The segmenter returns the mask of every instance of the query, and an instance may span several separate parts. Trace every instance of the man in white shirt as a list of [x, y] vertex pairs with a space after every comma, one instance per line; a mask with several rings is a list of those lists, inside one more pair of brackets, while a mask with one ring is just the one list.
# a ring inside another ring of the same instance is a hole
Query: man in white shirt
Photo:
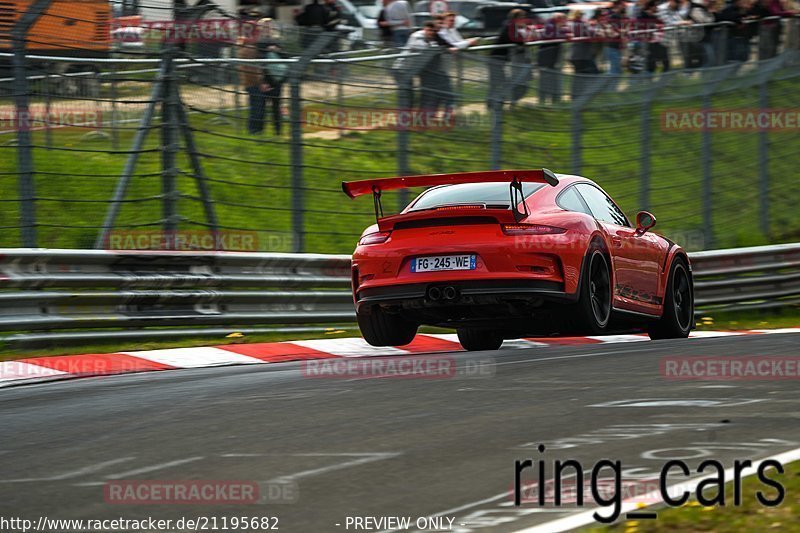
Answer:
[[409, 3], [405, 0], [392, 0], [386, 8], [386, 18], [388, 23], [392, 30], [393, 40], [396, 47], [402, 47], [407, 41], [411, 32], [412, 24]]
[[444, 13], [444, 26], [439, 30], [439, 34], [445, 41], [449, 42], [452, 46], [461, 50], [465, 49], [478, 43], [480, 39], [478, 38], [464, 39], [456, 28], [455, 26], [456, 20], [456, 14], [453, 12]]

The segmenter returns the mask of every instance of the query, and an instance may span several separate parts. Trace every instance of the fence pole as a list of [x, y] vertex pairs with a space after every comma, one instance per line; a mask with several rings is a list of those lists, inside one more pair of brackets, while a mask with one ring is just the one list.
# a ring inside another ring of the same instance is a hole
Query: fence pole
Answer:
[[26, 46], [27, 35], [30, 28], [51, 4], [52, 0], [36, 0], [20, 18], [12, 29], [13, 58], [12, 62], [14, 75], [14, 97], [17, 120], [18, 165], [21, 226], [21, 239], [23, 247], [37, 247], [35, 204], [35, 192], [29, 100], [29, 93], [27, 75]]
[[[712, 196], [713, 192], [712, 173], [712, 154], [711, 131], [709, 128], [704, 128], [701, 135], [702, 182], [702, 214], [704, 237], [704, 244], [706, 249], [713, 248], [714, 243], [713, 222], [713, 207]], [[704, 116], [707, 116], [711, 108], [711, 100], [709, 92], [704, 92], [701, 106]]]
[[304, 49], [303, 53], [299, 60], [290, 67], [288, 74], [290, 89], [290, 143], [292, 204], [292, 228], [294, 237], [293, 248], [294, 253], [302, 253], [305, 249], [305, 203], [303, 165], [302, 117], [301, 100], [301, 78], [313, 59], [325, 50], [339, 36], [334, 32], [324, 32], [316, 37], [314, 41]]
[[504, 103], [502, 99], [500, 100], [492, 100], [490, 112], [491, 118], [491, 127], [490, 166], [492, 170], [497, 170], [501, 168], [502, 164], [502, 134], [504, 122]]
[[111, 73], [112, 77], [111, 84], [111, 126], [110, 124], [111, 132], [112, 149], [117, 150], [119, 145], [118, 118], [118, 102], [117, 104], [118, 92], [117, 67], [115, 63], [111, 63]]
[[176, 182], [178, 171], [176, 164], [176, 155], [179, 149], [176, 122], [177, 118], [174, 86], [176, 82], [176, 74], [174, 66], [174, 50], [168, 50], [164, 52], [165, 56], [166, 70], [164, 84], [164, 98], [162, 102], [161, 132], [162, 140], [162, 209], [163, 229], [168, 234], [174, 232], [177, 228], [177, 213], [176, 204], [178, 197]]
[[46, 132], [46, 145], [48, 150], [53, 148], [53, 142], [52, 129], [50, 119], [52, 107], [52, 86], [50, 82], [51, 79], [49, 66], [44, 67], [45, 76], [43, 81], [46, 101], [45, 106], [45, 119], [44, 117]]

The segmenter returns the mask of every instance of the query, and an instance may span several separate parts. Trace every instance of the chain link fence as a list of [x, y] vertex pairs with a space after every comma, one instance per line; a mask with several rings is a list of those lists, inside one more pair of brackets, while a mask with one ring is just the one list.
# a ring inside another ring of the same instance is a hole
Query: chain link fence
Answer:
[[[228, 44], [205, 56], [198, 47], [161, 43], [158, 56], [119, 53], [111, 58], [82, 58], [62, 52], [55, 56], [3, 53], [0, 57], [14, 67], [0, 82], [0, 247], [101, 248], [173, 248], [336, 253], [350, 253], [362, 229], [375, 221], [369, 201], [350, 201], [341, 193], [340, 181], [372, 177], [503, 168], [546, 168], [595, 179], [629, 213], [648, 208], [659, 218], [658, 230], [691, 250], [796, 241], [800, 235], [796, 163], [800, 141], [800, 83], [799, 18], [784, 18], [777, 50], [764, 50], [763, 31], [750, 40], [746, 61], [728, 61], [729, 25], [717, 24], [710, 29], [717, 52], [712, 65], [686, 69], [680, 42], [672, 46], [670, 71], [585, 74], [573, 60], [577, 46], [587, 46], [601, 68], [604, 43], [573, 40], [532, 41], [521, 45], [482, 45], [463, 50], [345, 50], [344, 39], [338, 32], [318, 32], [305, 37], [295, 28], [271, 40], [283, 48], [261, 50], [251, 59], [247, 43]], [[387, 193], [382, 205], [399, 209], [410, 199], [407, 195]]]

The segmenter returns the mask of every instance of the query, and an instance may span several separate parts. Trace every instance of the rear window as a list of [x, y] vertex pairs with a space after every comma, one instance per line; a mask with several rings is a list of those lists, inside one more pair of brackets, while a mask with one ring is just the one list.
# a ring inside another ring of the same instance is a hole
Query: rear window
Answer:
[[[485, 204], [490, 208], [510, 208], [511, 199], [508, 182], [493, 182], [491, 183], [483, 183], [448, 185], [431, 189], [422, 194], [411, 207], [410, 211], [424, 210], [447, 205], [468, 204], [474, 204], [478, 203]], [[526, 182], [522, 184], [523, 193], [526, 198], [544, 186], [543, 184]]]

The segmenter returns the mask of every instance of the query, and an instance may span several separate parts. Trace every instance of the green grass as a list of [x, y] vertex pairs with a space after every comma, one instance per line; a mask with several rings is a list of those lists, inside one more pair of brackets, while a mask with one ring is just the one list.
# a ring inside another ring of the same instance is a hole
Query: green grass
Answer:
[[[794, 210], [800, 196], [795, 184], [798, 143], [793, 133], [768, 133], [771, 229], [767, 234], [761, 231], [759, 216], [758, 133], [712, 133], [713, 244], [703, 238], [701, 134], [662, 131], [659, 116], [666, 109], [699, 107], [697, 89], [684, 80], [653, 106], [649, 128], [651, 180], [647, 204], [659, 219], [658, 230], [691, 249], [750, 245], [796, 240], [800, 234], [800, 219]], [[284, 251], [292, 250], [291, 179], [288, 134], [252, 139], [241, 133], [242, 123], [218, 123], [208, 115], [191, 115], [205, 170], [222, 229], [258, 231], [261, 250]], [[119, 133], [119, 152], [112, 152], [109, 138], [85, 139], [85, 129], [54, 129], [52, 150], [45, 149], [45, 132], [34, 132], [39, 246], [91, 248], [127, 156], [123, 151], [131, 147], [134, 124]], [[336, 140], [306, 138], [303, 152], [305, 200], [306, 251], [350, 253], [361, 230], [373, 220], [371, 199], [348, 200], [341, 192], [340, 181], [397, 174], [397, 133], [390, 131], [347, 134]], [[627, 104], [624, 92], [604, 96], [583, 115], [581, 173], [598, 181], [631, 216], [644, 204], [640, 182], [643, 163], [641, 105]], [[501, 165], [506, 168], [547, 167], [564, 173], [573, 171], [572, 115], [567, 108], [521, 106], [505, 113]], [[448, 131], [411, 132], [409, 160], [412, 173], [468, 171], [490, 167], [490, 128], [484, 114], [483, 120]], [[157, 230], [162, 219], [159, 132], [152, 131], [136, 171], [142, 175], [132, 180], [117, 222], [118, 229]], [[20, 246], [16, 148], [0, 136], [0, 234], [0, 247]], [[196, 185], [190, 175], [179, 175], [176, 186], [182, 195], [177, 202], [182, 228], [201, 228], [205, 218]], [[712, 98], [712, 107], [753, 108], [758, 102], [757, 90], [721, 85]], [[770, 108], [796, 108], [800, 102], [800, 77], [769, 83]], [[394, 95], [390, 92], [348, 100], [348, 105], [392, 105]], [[387, 194], [383, 204], [390, 211], [398, 207], [397, 195]], [[478, 104], [483, 100], [472, 88], [467, 103]], [[188, 172], [188, 157], [180, 154], [177, 165]]]
[[[592, 531], [616, 531], [651, 533], [684, 532], [716, 532], [727, 533], [771, 531], [797, 531], [800, 512], [800, 461], [785, 465], [785, 474], [770, 473], [770, 477], [784, 486], [786, 493], [785, 499], [780, 506], [771, 508], [762, 506], [756, 498], [756, 491], [763, 490], [767, 498], [776, 498], [775, 490], [761, 484], [755, 476], [744, 478], [742, 486], [742, 505], [738, 507], [731, 506], [721, 507], [704, 507], [694, 500], [679, 508], [659, 510], [657, 520], [625, 521], [611, 527], [591, 528]], [[727, 484], [726, 494], [732, 494], [732, 484]]]

